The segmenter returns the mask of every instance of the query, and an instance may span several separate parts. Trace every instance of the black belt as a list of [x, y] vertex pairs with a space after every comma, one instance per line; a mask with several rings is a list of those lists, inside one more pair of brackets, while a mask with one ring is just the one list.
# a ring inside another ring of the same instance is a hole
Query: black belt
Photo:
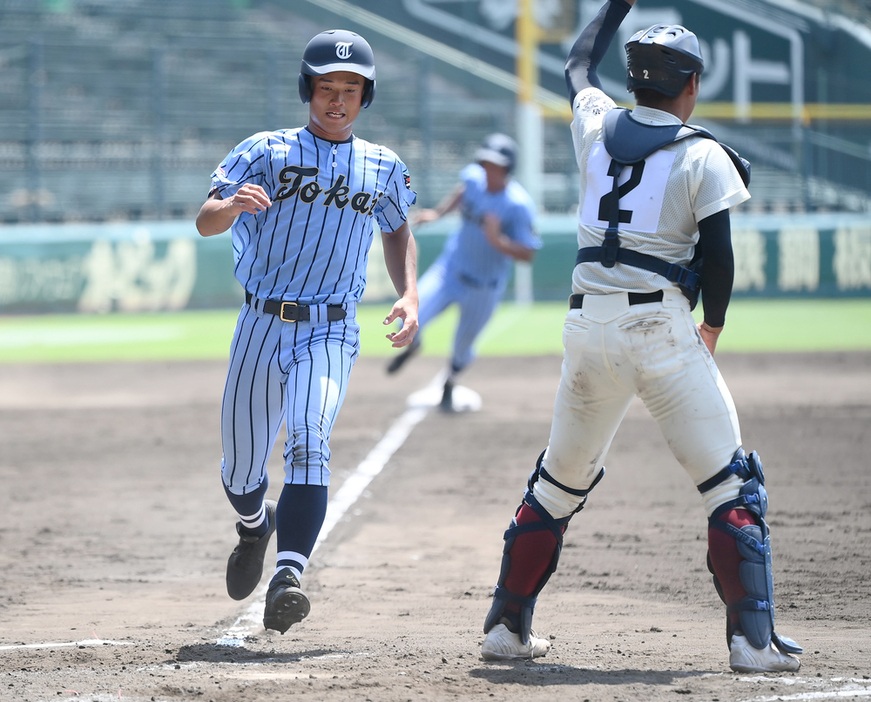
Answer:
[[[310, 321], [311, 315], [310, 306], [293, 302], [288, 302], [272, 300], [263, 300], [260, 305], [260, 309], [265, 313], [277, 316], [283, 321], [289, 322]], [[340, 305], [327, 305], [327, 320], [332, 322], [344, 319], [347, 314], [345, 309]], [[246, 292], [246, 301], [249, 305], [253, 298], [252, 294]]]
[[480, 281], [463, 273], [458, 273], [457, 276], [460, 281], [469, 286], [475, 288], [490, 288], [488, 289], [496, 288], [499, 282], [498, 280], [488, 281]]
[[[628, 305], [635, 305], [662, 301], [664, 296], [662, 290], [649, 293], [640, 293], [628, 292]], [[574, 294], [570, 296], [570, 309], [581, 309], [583, 305], [584, 294]]]

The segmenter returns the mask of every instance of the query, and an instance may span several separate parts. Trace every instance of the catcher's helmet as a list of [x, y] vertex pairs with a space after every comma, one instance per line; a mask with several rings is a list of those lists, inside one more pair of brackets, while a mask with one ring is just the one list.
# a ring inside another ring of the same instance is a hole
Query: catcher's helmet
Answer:
[[656, 25], [634, 34], [625, 45], [627, 60], [627, 88], [630, 92], [640, 89], [651, 89], [672, 97], [678, 95], [684, 87], [689, 76], [694, 73], [702, 75], [704, 64], [698, 39], [694, 33], [679, 25]]
[[317, 35], [309, 41], [303, 53], [299, 79], [299, 94], [303, 103], [309, 103], [312, 93], [311, 77], [338, 71], [348, 71], [362, 76], [365, 80], [362, 96], [361, 106], [365, 108], [369, 106], [374, 98], [376, 82], [375, 75], [374, 54], [368, 42], [358, 34], [345, 30], [328, 30]]
[[516, 164], [517, 154], [517, 145], [514, 140], [504, 134], [498, 133], [494, 133], [487, 136], [483, 141], [475, 156], [477, 162], [486, 161], [507, 168], [509, 172], [513, 171]]

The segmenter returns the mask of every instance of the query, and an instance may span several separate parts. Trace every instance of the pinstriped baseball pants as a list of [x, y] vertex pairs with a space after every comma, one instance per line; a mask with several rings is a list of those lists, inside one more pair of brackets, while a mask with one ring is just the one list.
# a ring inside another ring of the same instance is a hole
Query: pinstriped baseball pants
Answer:
[[346, 394], [350, 373], [359, 352], [359, 327], [354, 318], [317, 325], [307, 322], [287, 323], [273, 315], [257, 313], [247, 304], [242, 307], [234, 334], [222, 405], [221, 426], [223, 452], [222, 479], [233, 494], [247, 494], [260, 486], [266, 476], [268, 460], [283, 425], [287, 436], [284, 447], [285, 483], [319, 485], [329, 485], [330, 435]]
[[419, 324], [418, 340], [423, 340], [423, 329], [428, 325], [452, 304], [456, 303], [459, 308], [459, 317], [454, 336], [451, 360], [453, 368], [460, 370], [471, 364], [475, 357], [475, 342], [492, 316], [501, 301], [505, 287], [504, 281], [494, 286], [473, 287], [459, 279], [457, 272], [448, 268], [444, 258], [440, 257], [427, 270], [418, 282], [418, 291], [420, 302], [418, 318]]

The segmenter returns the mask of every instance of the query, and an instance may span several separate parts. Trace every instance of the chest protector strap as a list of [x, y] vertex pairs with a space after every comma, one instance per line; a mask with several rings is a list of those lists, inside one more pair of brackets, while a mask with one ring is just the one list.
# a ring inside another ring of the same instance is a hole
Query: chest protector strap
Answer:
[[[607, 113], [603, 121], [604, 146], [612, 159], [608, 174], [613, 180], [611, 193], [607, 196], [609, 222], [602, 245], [579, 249], [575, 263], [598, 262], [608, 268], [613, 267], [616, 262], [654, 272], [677, 284], [694, 303], [700, 287], [700, 277], [696, 271], [697, 265], [688, 268], [643, 253], [620, 247], [619, 235], [620, 213], [619, 202], [620, 194], [619, 177], [625, 167], [640, 163], [653, 153], [667, 145], [688, 137], [696, 136], [717, 140], [710, 132], [700, 127], [688, 125], [649, 126], [636, 121], [626, 108], [616, 108]], [[745, 186], [750, 184], [750, 164], [738, 155], [731, 147], [721, 144], [738, 171]]]

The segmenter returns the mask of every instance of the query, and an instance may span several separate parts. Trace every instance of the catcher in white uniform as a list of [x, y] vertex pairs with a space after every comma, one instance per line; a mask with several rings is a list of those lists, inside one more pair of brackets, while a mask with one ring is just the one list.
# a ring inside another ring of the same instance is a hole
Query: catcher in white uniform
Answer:
[[[573, 114], [572, 133], [580, 172], [579, 247], [563, 336], [565, 351], [548, 446], [538, 460], [523, 501], [506, 532], [502, 568], [484, 629], [483, 657], [489, 661], [544, 656], [551, 645], [530, 629], [536, 598], [556, 568], [566, 527], [605, 472], [603, 461], [631, 401], [638, 395], [657, 422], [673, 453], [698, 487], [708, 518], [708, 564], [718, 593], [727, 606], [727, 636], [732, 670], [743, 672], [797, 671], [801, 647], [774, 632], [773, 586], [764, 476], [758, 454], [744, 452], [735, 407], [712, 356], [724, 325], [734, 271], [728, 209], [748, 199], [749, 164], [703, 129], [686, 125], [697, 100], [704, 65], [696, 36], [679, 25], [657, 25], [632, 36], [626, 46], [629, 91], [635, 93], [635, 110], [619, 109], [603, 91], [595, 70], [635, 0], [609, 0], [575, 42], [565, 68]], [[696, 325], [691, 313], [701, 291], [705, 321]]]

